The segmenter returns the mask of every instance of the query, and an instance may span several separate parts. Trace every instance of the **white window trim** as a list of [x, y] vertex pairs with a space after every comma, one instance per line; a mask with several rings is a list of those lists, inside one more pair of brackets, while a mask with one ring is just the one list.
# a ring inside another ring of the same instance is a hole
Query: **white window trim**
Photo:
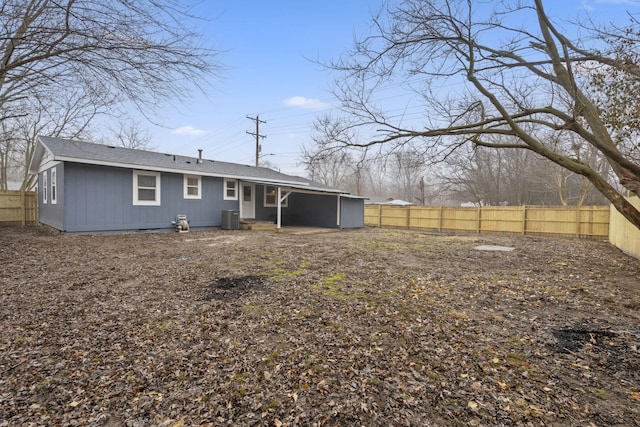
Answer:
[[[239, 193], [238, 188], [238, 180], [229, 178], [224, 178], [223, 185], [223, 200], [238, 200]], [[227, 185], [229, 182], [233, 182], [235, 185], [234, 197], [227, 196]]]
[[[277, 187], [275, 186], [270, 185], [266, 185], [264, 186], [263, 197], [263, 206], [266, 207], [277, 207]], [[267, 188], [269, 188], [270, 187], [276, 189], [276, 198], [275, 203], [271, 204], [272, 203], [267, 203]], [[288, 198], [287, 196], [281, 204], [281, 207], [288, 207]], [[282, 192], [282, 196], [284, 197], [288, 192]]]
[[48, 178], [47, 180], [48, 174], [48, 170], [43, 171], [42, 182], [43, 192], [42, 190], [43, 198], [43, 204], [47, 204], [48, 202]]
[[[183, 195], [184, 199], [202, 199], [202, 177], [195, 175], [188, 175], [184, 174], [183, 177]], [[193, 178], [197, 179], [197, 195], [190, 195], [188, 192], [189, 185], [188, 184], [188, 178]]]
[[[160, 172], [140, 171], [134, 170], [132, 175], [133, 187], [133, 205], [142, 206], [160, 206], [161, 202], [161, 176]], [[154, 201], [144, 200], [138, 200], [138, 175], [147, 175], [156, 177], [156, 185], [155, 189], [156, 193], [156, 197]]]
[[51, 168], [51, 178], [50, 182], [51, 190], [51, 204], [57, 204], [57, 171], [55, 168]]

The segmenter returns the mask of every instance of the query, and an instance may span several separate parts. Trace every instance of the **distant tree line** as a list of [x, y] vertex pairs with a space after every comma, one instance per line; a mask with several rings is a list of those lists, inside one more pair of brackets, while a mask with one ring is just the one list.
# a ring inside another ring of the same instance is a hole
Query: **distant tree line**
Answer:
[[458, 150], [443, 162], [436, 164], [429, 163], [427, 159], [415, 150], [394, 152], [389, 156], [364, 158], [359, 150], [314, 153], [308, 149], [301, 159], [309, 176], [316, 181], [363, 196], [401, 199], [417, 205], [457, 205], [464, 203], [487, 206], [506, 205], [542, 205], [565, 206], [598, 205], [608, 204], [608, 200], [593, 187], [583, 176], [571, 172], [528, 151], [506, 151], [479, 147], [472, 149], [466, 147]]

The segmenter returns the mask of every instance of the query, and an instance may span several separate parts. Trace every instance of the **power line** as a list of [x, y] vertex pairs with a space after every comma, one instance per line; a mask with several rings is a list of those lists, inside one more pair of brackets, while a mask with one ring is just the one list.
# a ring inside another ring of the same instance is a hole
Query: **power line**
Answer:
[[253, 132], [246, 131], [247, 134], [255, 136], [256, 141], [255, 160], [255, 166], [258, 167], [259, 165], [259, 158], [260, 146], [259, 142], [260, 138], [266, 138], [266, 135], [261, 135], [259, 132], [259, 127], [260, 123], [266, 124], [267, 122], [259, 119], [259, 114], [255, 118], [248, 116], [245, 117], [255, 122], [256, 130]]

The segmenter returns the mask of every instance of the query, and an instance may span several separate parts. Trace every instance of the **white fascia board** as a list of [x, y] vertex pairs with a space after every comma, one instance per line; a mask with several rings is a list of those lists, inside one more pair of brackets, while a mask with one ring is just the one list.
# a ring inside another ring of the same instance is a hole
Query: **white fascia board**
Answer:
[[344, 191], [336, 189], [326, 188], [311, 187], [311, 184], [304, 182], [279, 182], [284, 185], [278, 185], [279, 183], [275, 180], [272, 181], [248, 178], [243, 180], [243, 181], [252, 183], [260, 185], [271, 185], [280, 186], [284, 191], [288, 191], [300, 193], [310, 193], [315, 194], [319, 193], [332, 194], [346, 194]]
[[45, 147], [39, 140], [36, 144], [36, 147], [28, 168], [28, 169], [31, 174], [35, 174], [40, 172], [41, 163], [45, 153], [49, 151], [47, 147]]
[[354, 195], [345, 193], [343, 193], [342, 192], [341, 197], [345, 198], [356, 199], [369, 200], [369, 197], [363, 196]]
[[324, 189], [306, 188], [286, 187], [282, 187], [282, 191], [287, 191], [295, 193], [314, 194], [325, 194], [345, 196], [343, 192], [338, 190]]

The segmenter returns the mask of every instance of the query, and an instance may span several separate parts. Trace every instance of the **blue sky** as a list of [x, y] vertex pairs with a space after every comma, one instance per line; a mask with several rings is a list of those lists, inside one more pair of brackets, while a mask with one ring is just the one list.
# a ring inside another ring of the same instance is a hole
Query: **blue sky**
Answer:
[[[255, 132], [255, 123], [245, 117], [259, 115], [266, 123], [260, 123], [260, 133], [268, 137], [261, 139], [263, 158], [285, 173], [304, 174], [298, 163], [301, 146], [311, 144], [312, 125], [315, 118], [331, 111], [334, 102], [329, 90], [334, 76], [312, 60], [317, 58], [325, 61], [337, 58], [352, 45], [354, 36], [368, 33], [371, 15], [381, 6], [379, 0], [273, 0], [269, 1], [241, 0], [203, 1], [196, 13], [210, 19], [204, 27], [206, 39], [222, 52], [221, 59], [226, 68], [221, 77], [210, 82], [205, 95], [197, 94], [183, 105], [165, 109], [157, 119], [163, 126], [149, 125], [153, 146], [162, 152], [197, 156], [197, 149], [201, 148], [205, 158], [248, 164], [255, 163], [255, 138], [245, 132]], [[628, 9], [635, 10], [640, 8], [638, 0], [565, 0], [547, 1], [545, 6], [550, 14], [561, 19], [571, 19], [587, 11], [600, 19], [620, 19]]]

